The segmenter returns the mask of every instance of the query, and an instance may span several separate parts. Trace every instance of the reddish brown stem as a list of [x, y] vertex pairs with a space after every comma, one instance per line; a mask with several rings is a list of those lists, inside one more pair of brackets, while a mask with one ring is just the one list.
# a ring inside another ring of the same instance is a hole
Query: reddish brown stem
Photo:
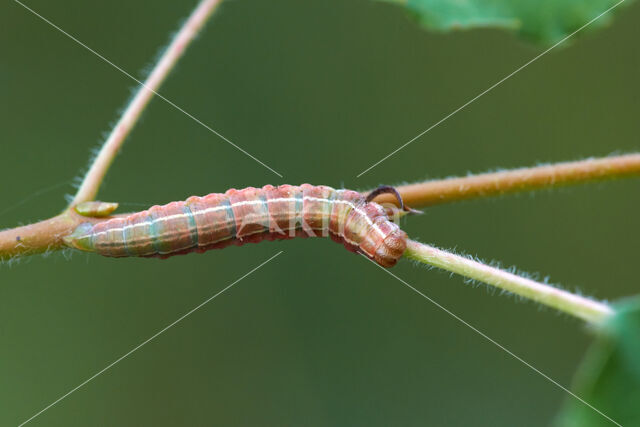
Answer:
[[[425, 206], [478, 197], [486, 197], [519, 191], [525, 191], [562, 185], [582, 183], [588, 181], [640, 175], [640, 153], [620, 156], [571, 162], [464, 177], [430, 181], [397, 187], [406, 204], [413, 206]], [[92, 218], [79, 215], [72, 208], [55, 217], [33, 224], [0, 232], [0, 259], [6, 259], [22, 255], [30, 255], [63, 248], [63, 237], [69, 234], [82, 222], [97, 222], [107, 218]], [[397, 203], [396, 197], [389, 194], [381, 194], [376, 200], [382, 202]]]
[[[610, 179], [629, 176], [640, 176], [640, 153], [554, 164], [460, 177], [428, 181], [396, 187], [407, 205], [413, 207], [433, 205], [480, 197], [489, 197], [509, 193], [526, 191], [572, 184], [584, 183], [589, 181]], [[395, 197], [389, 194], [382, 194], [375, 201], [380, 202], [397, 203]]]
[[18, 256], [39, 254], [49, 251], [61, 250], [64, 246], [62, 238], [71, 233], [77, 226], [83, 222], [95, 222], [100, 220], [79, 215], [72, 210], [69, 210], [57, 216], [32, 224], [2, 231], [0, 231], [0, 260], [10, 259]]

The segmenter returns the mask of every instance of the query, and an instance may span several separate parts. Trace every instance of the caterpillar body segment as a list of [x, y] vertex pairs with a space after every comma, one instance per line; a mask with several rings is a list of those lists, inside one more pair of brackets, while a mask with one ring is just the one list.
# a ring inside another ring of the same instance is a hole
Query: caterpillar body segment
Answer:
[[185, 201], [174, 202], [129, 215], [109, 219], [95, 224], [83, 223], [64, 241], [70, 247], [111, 257], [165, 257], [192, 252], [203, 252], [211, 249], [266, 240], [289, 239], [295, 237], [329, 237], [354, 252], [360, 252], [384, 267], [392, 267], [402, 255], [406, 248], [407, 235], [391, 220], [383, 207], [355, 191], [334, 189], [330, 187], [304, 184], [299, 186], [287, 185], [275, 186], [268, 185], [261, 188], [229, 189], [225, 194], [213, 193], [203, 197], [192, 196]]

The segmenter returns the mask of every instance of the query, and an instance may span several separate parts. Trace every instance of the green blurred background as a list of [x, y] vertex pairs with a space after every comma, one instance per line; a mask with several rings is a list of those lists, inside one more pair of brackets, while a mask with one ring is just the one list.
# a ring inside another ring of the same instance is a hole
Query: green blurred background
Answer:
[[[280, 250], [283, 254], [32, 421], [32, 426], [119, 425], [438, 425], [537, 426], [550, 424], [567, 394], [371, 264], [325, 239], [298, 240], [231, 248], [169, 259], [110, 259], [84, 254], [39, 256], [0, 266], [0, 426], [20, 423]], [[283, 174], [282, 180], [164, 102], [154, 99], [112, 168], [98, 198], [121, 203], [126, 210], [252, 185], [306, 182], [359, 189], [417, 180], [639, 150], [640, 3], [619, 12], [611, 26], [553, 51], [359, 179], [355, 175], [542, 51], [505, 32], [486, 30], [443, 35], [424, 32], [397, 6], [369, 1], [242, 1], [225, 2], [161, 90], [162, 94]], [[77, 178], [135, 87], [132, 81], [12, 1], [0, 4], [0, 163], [0, 227], [10, 227], [51, 216], [63, 208]], [[606, 300], [637, 293], [639, 181], [627, 180], [431, 208], [404, 224], [411, 237], [547, 276], [562, 285]], [[393, 272], [563, 385], [567, 385], [592, 338], [581, 322], [403, 260]], [[196, 2], [156, 1], [54, 2], [29, 0], [29, 6], [138, 78]]]

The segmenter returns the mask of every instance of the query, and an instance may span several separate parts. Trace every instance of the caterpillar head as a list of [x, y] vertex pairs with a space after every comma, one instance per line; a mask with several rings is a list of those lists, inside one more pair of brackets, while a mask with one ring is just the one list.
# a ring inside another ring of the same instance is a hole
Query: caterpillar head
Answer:
[[396, 226], [396, 229], [389, 234], [387, 236], [381, 243], [376, 250], [373, 256], [373, 259], [382, 266], [388, 268], [394, 266], [402, 256], [406, 249], [408, 236], [403, 230]]

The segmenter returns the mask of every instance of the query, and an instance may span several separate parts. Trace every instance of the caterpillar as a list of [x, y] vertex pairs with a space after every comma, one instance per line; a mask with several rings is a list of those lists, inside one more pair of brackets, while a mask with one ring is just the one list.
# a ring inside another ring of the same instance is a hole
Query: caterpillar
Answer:
[[175, 255], [268, 240], [289, 239], [295, 237], [329, 237], [353, 252], [360, 252], [383, 267], [393, 267], [404, 252], [407, 244], [407, 235], [389, 217], [389, 211], [371, 200], [377, 195], [386, 192], [395, 193], [404, 212], [413, 210], [404, 207], [400, 195], [391, 187], [383, 186], [365, 196], [357, 191], [305, 184], [299, 186], [287, 185], [274, 186], [268, 185], [261, 188], [230, 189], [223, 194], [213, 193], [203, 197], [192, 196], [185, 201], [174, 202], [161, 206], [154, 206], [147, 210], [123, 216], [118, 216], [95, 223], [81, 223], [64, 241], [68, 247], [112, 257], [157, 257], [164, 258]]

